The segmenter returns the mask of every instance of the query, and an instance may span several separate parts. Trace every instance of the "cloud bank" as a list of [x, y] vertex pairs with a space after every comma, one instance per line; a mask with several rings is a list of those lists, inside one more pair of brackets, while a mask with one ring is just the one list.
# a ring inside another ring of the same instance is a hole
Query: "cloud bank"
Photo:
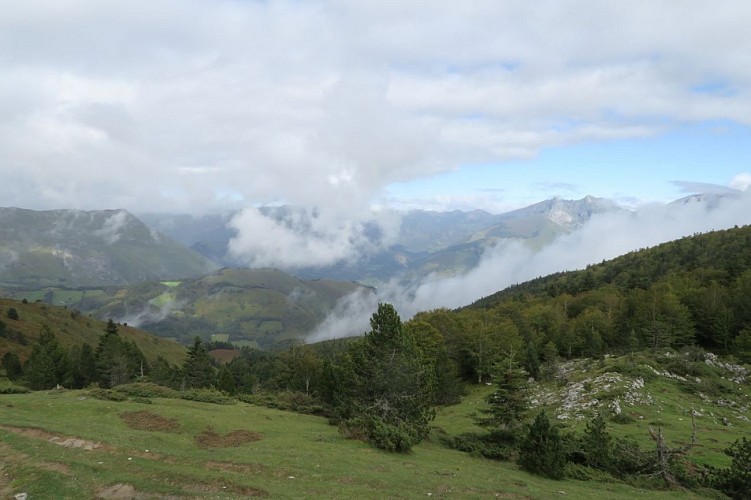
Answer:
[[3, 204], [34, 208], [124, 208], [139, 212], [201, 212], [211, 209], [235, 209], [279, 202], [343, 213], [369, 206], [388, 183], [418, 178], [466, 164], [532, 157], [542, 149], [577, 143], [652, 135], [679, 123], [721, 119], [749, 125], [751, 114], [751, 38], [747, 36], [751, 12], [742, 2], [656, 1], [636, 3], [576, 1], [572, 3], [474, 0], [465, 2], [409, 0], [397, 3], [332, 0], [256, 2], [179, 0], [118, 2], [37, 0], [5, 5], [0, 23], [0, 174], [14, 180], [0, 186]]
[[362, 292], [344, 298], [330, 316], [311, 334], [309, 341], [313, 342], [331, 338], [356, 335], [368, 330], [368, 322], [379, 301], [393, 303], [404, 320], [417, 312], [443, 307], [460, 307], [512, 285], [561, 271], [575, 270], [640, 249], [699, 233], [751, 224], [751, 190], [722, 196], [712, 202], [677, 203], [644, 207], [634, 212], [618, 212], [596, 215], [577, 231], [559, 237], [538, 251], [533, 250], [522, 241], [514, 240], [505, 241], [486, 251], [477, 267], [463, 275], [447, 278], [430, 276], [421, 282], [407, 287], [394, 282], [373, 293]]

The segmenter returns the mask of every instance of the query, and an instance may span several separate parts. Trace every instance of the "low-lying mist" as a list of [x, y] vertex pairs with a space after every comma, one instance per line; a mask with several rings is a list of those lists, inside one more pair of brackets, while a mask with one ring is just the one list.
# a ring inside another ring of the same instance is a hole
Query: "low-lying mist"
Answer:
[[407, 285], [394, 281], [378, 289], [375, 293], [360, 292], [343, 298], [332, 313], [307, 339], [312, 342], [361, 334], [368, 329], [369, 319], [379, 302], [391, 302], [405, 320], [420, 311], [444, 307], [453, 308], [465, 305], [512, 285], [557, 272], [575, 270], [634, 251], [695, 234], [739, 226], [751, 223], [751, 190], [714, 198], [709, 202], [692, 198], [671, 204], [645, 206], [633, 212], [618, 212], [596, 215], [580, 228], [572, 232], [558, 237], [541, 249], [535, 250], [520, 240], [506, 240], [486, 249], [478, 265], [467, 273], [450, 277], [431, 275], [419, 282]]

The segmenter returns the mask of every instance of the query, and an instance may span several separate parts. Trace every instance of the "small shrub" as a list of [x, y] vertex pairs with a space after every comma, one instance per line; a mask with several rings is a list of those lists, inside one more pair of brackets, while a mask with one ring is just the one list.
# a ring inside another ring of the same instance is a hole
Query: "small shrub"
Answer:
[[339, 429], [341, 434], [346, 438], [363, 440], [383, 450], [402, 453], [410, 451], [411, 447], [420, 442], [420, 437], [416, 428], [407, 424], [395, 425], [386, 422], [376, 416], [369, 415], [350, 419], [341, 423]]
[[289, 391], [280, 393], [276, 396], [277, 406], [280, 409], [306, 414], [319, 415], [324, 412], [324, 406], [319, 403], [316, 399], [311, 396], [299, 391]]
[[635, 422], [634, 418], [625, 413], [619, 413], [611, 416], [610, 419], [613, 422], [618, 424], [625, 425]]
[[128, 400], [128, 395], [109, 389], [94, 388], [87, 391], [87, 395], [96, 399], [116, 402], [120, 402]]
[[115, 390], [132, 397], [153, 398], [157, 397], [166, 398], [175, 398], [179, 397], [179, 392], [170, 388], [147, 382], [135, 382], [137, 383], [124, 384], [116, 387]]
[[489, 434], [466, 433], [450, 438], [443, 438], [444, 443], [450, 448], [465, 452], [476, 457], [481, 457], [503, 461], [507, 461], [512, 460], [515, 456], [515, 448], [513, 444], [503, 440], [495, 439]]
[[657, 375], [653, 372], [647, 364], [638, 364], [630, 363], [624, 360], [620, 360], [611, 367], [611, 370], [626, 376], [634, 378], [642, 378], [645, 382], [651, 381], [657, 378]]
[[615, 480], [612, 475], [604, 471], [583, 465], [569, 462], [565, 465], [564, 474], [566, 478], [582, 481], [615, 482]]
[[32, 392], [28, 388], [21, 386], [13, 384], [0, 384], [0, 394], [26, 394]]
[[215, 389], [192, 389], [179, 392], [180, 399], [207, 403], [225, 405], [231, 405], [236, 403], [236, 399], [228, 396], [224, 393]]
[[137, 396], [132, 398], [132, 401], [137, 403], [146, 404], [152, 404], [152, 400], [145, 397], [144, 397]]
[[12, 307], [8, 309], [7, 314], [6, 313], [8, 319], [14, 320], [16, 321], [20, 319], [19, 313], [16, 309]]

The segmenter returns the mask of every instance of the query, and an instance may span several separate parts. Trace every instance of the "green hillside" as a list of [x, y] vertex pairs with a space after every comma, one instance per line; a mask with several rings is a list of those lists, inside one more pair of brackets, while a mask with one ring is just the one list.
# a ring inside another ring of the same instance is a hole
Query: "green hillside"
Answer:
[[[7, 299], [0, 299], [0, 358], [7, 352], [12, 352], [18, 355], [22, 360], [27, 358], [45, 326], [49, 327], [63, 347], [68, 348], [86, 343], [96, 347], [100, 337], [105, 331], [106, 323], [69, 309], [40, 303], [28, 303]], [[149, 362], [161, 355], [172, 364], [178, 365], [182, 363], [186, 352], [184, 347], [172, 341], [159, 338], [142, 330], [120, 324], [119, 333], [124, 339], [134, 341]], [[18, 312], [18, 320], [8, 319], [8, 312], [11, 308]]]
[[125, 210], [79, 211], [71, 210], [34, 211], [15, 208], [0, 208], [0, 285], [12, 288], [37, 288], [45, 286], [80, 287], [119, 285], [166, 278], [183, 278], [201, 275], [215, 268], [207, 259], [149, 228]]
[[101, 319], [113, 318], [120, 322], [139, 326], [162, 337], [173, 338], [187, 344], [196, 336], [206, 339], [215, 334], [229, 335], [229, 340], [239, 346], [269, 347], [304, 337], [322, 321], [340, 298], [363, 287], [354, 283], [329, 280], [301, 280], [276, 269], [224, 269], [200, 278], [177, 281], [151, 281], [123, 287], [66, 289], [58, 287], [32, 291], [6, 290], [7, 294], [17, 299], [41, 300], [51, 304], [66, 306]]
[[607, 285], [613, 285], [621, 290], [637, 288], [646, 288], [663, 278], [680, 273], [693, 273], [696, 279], [726, 284], [751, 268], [751, 226], [744, 226], [684, 238], [647, 249], [631, 252], [603, 263], [589, 266], [585, 270], [558, 273], [513, 286], [476, 301], [471, 307], [488, 308], [505, 300], [527, 294], [552, 297], [565, 293], [573, 295]]

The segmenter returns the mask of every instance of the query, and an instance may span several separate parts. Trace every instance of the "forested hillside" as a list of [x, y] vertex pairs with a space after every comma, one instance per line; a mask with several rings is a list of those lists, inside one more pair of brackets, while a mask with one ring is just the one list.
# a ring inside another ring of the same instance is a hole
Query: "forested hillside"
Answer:
[[[459, 312], [437, 311], [418, 315], [442, 330], [447, 338], [460, 339], [460, 352], [475, 352], [474, 358], [484, 357], [479, 352], [494, 352], [511, 340], [530, 345], [539, 351], [552, 350], [563, 356], [596, 356], [613, 351], [623, 352], [643, 348], [672, 347], [676, 348], [696, 344], [707, 349], [734, 354], [743, 360], [751, 357], [751, 226], [698, 235], [631, 253], [580, 271], [561, 273], [514, 286], [478, 301]], [[465, 369], [477, 370], [477, 366], [466, 364]]]

